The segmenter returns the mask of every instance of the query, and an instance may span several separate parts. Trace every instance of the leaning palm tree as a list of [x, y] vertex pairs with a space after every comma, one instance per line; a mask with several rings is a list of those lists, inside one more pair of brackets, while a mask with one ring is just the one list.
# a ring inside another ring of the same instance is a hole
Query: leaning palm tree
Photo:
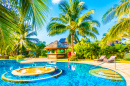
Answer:
[[68, 29], [70, 32], [71, 38], [72, 54], [74, 53], [73, 46], [73, 41], [74, 35], [77, 31], [77, 35], [80, 35], [84, 37], [89, 36], [93, 38], [96, 38], [96, 35], [94, 34], [99, 34], [97, 30], [94, 26], [97, 25], [95, 26], [99, 26], [99, 23], [96, 21], [92, 20], [91, 14], [95, 13], [93, 12], [95, 11], [91, 10], [82, 15], [81, 14], [82, 11], [87, 9], [85, 5], [84, 6], [84, 2], [82, 2], [79, 0], [70, 0], [70, 3], [69, 3], [65, 1], [63, 1], [63, 2], [59, 4], [59, 6], [62, 12], [62, 14], [60, 14], [60, 17], [54, 17], [51, 19], [51, 23], [48, 25], [47, 29], [49, 33], [49, 35], [53, 36], [54, 35], [63, 33], [67, 31]]
[[28, 25], [31, 25], [32, 29], [42, 27], [46, 21], [46, 17], [47, 17], [46, 13], [48, 12], [48, 1], [46, 0], [0, 0], [0, 49], [2, 54], [3, 50], [6, 51], [7, 48], [11, 47], [13, 47], [9, 49], [11, 49], [15, 48], [15, 43], [17, 42], [16, 38], [17, 32], [21, 32], [22, 28], [21, 28], [24, 22], [25, 24], [26, 22], [31, 23]]
[[130, 16], [129, 18], [130, 14], [130, 0], [121, 0], [120, 2], [121, 4], [111, 8], [107, 10], [107, 12], [103, 15], [102, 19], [104, 23], [106, 23], [110, 21], [115, 17], [118, 17], [118, 20], [116, 24], [111, 28], [107, 34], [103, 39], [103, 45], [108, 44], [106, 43], [110, 44], [110, 42], [114, 41], [119, 38], [120, 38], [125, 34], [129, 34], [130, 30]]
[[[13, 11], [9, 10], [9, 9], [4, 7], [4, 6], [0, 4], [0, 48], [1, 52], [0, 53], [2, 54], [6, 54], [5, 51], [8, 47], [12, 45], [12, 47], [15, 43], [15, 38], [14, 39], [15, 34], [14, 36], [15, 31], [18, 31], [18, 19], [19, 19]], [[14, 41], [12, 41], [13, 39]]]

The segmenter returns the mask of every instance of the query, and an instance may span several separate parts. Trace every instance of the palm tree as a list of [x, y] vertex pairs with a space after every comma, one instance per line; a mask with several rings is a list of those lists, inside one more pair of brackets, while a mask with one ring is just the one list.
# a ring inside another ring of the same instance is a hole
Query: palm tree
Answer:
[[[75, 43], [81, 42], [80, 41], [78, 37], [77, 33], [74, 33], [73, 40], [74, 42], [75, 40]], [[71, 33], [69, 33], [69, 34], [66, 39], [67, 39], [67, 43], [71, 44]]]
[[51, 23], [48, 25], [47, 29], [49, 33], [49, 35], [53, 36], [54, 35], [63, 33], [67, 31], [68, 29], [70, 32], [71, 38], [72, 54], [74, 53], [73, 46], [73, 42], [74, 34], [77, 33], [77, 35], [80, 35], [84, 37], [89, 36], [93, 38], [96, 38], [96, 35], [94, 34], [99, 34], [97, 30], [94, 26], [97, 25], [95, 26], [99, 26], [99, 23], [96, 21], [92, 20], [91, 14], [95, 13], [93, 12], [95, 11], [91, 10], [82, 15], [81, 14], [82, 11], [87, 9], [85, 5], [84, 6], [84, 2], [82, 2], [79, 0], [70, 0], [70, 3], [68, 3], [65, 1], [63, 1], [63, 2], [59, 4], [59, 6], [62, 12], [62, 14], [60, 14], [60, 17], [54, 17], [51, 19]]
[[36, 38], [29, 38], [32, 36], [37, 35], [36, 32], [37, 31], [32, 31], [31, 26], [27, 25], [22, 24], [24, 25], [21, 27], [23, 29], [19, 30], [21, 31], [16, 34], [17, 37], [16, 38], [17, 42], [15, 47], [18, 48], [22, 49], [21, 50], [21, 54], [22, 54], [22, 50], [23, 46], [28, 47], [35, 47], [35, 44], [33, 42], [37, 43], [38, 42], [40, 41]]
[[11, 49], [16, 48], [14, 47], [17, 42], [16, 37], [17, 34], [15, 33], [20, 33], [21, 31], [19, 30], [23, 30], [22, 27], [24, 23], [29, 23], [30, 26], [31, 24], [32, 30], [35, 28], [35, 30], [38, 28], [43, 26], [46, 21], [46, 17], [47, 17], [46, 13], [48, 12], [48, 1], [46, 0], [0, 0], [0, 46], [1, 52], [2, 54], [2, 50], [6, 51], [7, 48], [12, 47]]
[[130, 0], [121, 0], [120, 2], [121, 4], [111, 8], [107, 10], [107, 12], [103, 15], [102, 19], [104, 23], [106, 23], [110, 21], [115, 17], [118, 17], [118, 22], [111, 28], [107, 34], [103, 39], [103, 45], [107, 43], [107, 42], [111, 42], [119, 38], [120, 38], [125, 34], [129, 34], [130, 30], [130, 26], [129, 28], [130, 24], [130, 16], [129, 18], [130, 12]]
[[[17, 27], [18, 29], [18, 18], [15, 13], [11, 11], [7, 8], [6, 8], [2, 5], [0, 3], [0, 46], [1, 54], [6, 54], [5, 51], [8, 47], [12, 45], [12, 47], [15, 43], [15, 37], [14, 39], [15, 34], [14, 36], [15, 31], [18, 31]], [[13, 39], [14, 41], [12, 41]]]

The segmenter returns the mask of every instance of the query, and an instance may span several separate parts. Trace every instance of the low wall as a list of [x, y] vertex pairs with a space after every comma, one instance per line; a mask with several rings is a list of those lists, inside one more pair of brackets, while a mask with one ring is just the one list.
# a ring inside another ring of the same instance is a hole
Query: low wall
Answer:
[[0, 59], [9, 59], [9, 55], [3, 55], [5, 56], [0, 56]]

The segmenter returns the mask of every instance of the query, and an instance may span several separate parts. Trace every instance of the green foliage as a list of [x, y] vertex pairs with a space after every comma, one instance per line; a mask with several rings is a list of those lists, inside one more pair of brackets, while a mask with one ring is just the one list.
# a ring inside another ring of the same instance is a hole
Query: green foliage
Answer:
[[125, 60], [130, 61], [130, 58], [125, 58]]
[[64, 53], [64, 50], [62, 49], [57, 49], [57, 53]]
[[76, 55], [77, 55], [79, 59], [85, 59], [83, 58], [89, 59], [87, 58], [92, 59], [96, 58], [101, 54], [101, 50], [100, 45], [99, 47], [97, 43], [90, 43], [88, 42], [87, 44], [86, 40], [88, 39], [81, 39], [81, 42], [76, 44], [74, 47], [74, 49], [76, 53]]
[[18, 55], [16, 56], [15, 56], [17, 60], [20, 59], [24, 59], [25, 57], [25, 55]]
[[113, 18], [118, 17], [118, 20], [116, 24], [111, 27], [109, 31], [103, 39], [102, 42], [103, 48], [106, 44], [110, 43], [109, 44], [117, 39], [121, 38], [122, 37], [127, 34], [127, 36], [130, 36], [130, 16], [129, 18], [130, 12], [129, 13], [130, 7], [130, 1], [128, 0], [121, 0], [119, 5], [118, 5], [107, 10], [107, 12], [103, 15], [102, 19], [104, 23], [106, 23], [112, 20]]
[[65, 50], [65, 51], [66, 57], [70, 51], [71, 52], [72, 52], [72, 48], [71, 47], [67, 47], [69, 48]]
[[[0, 33], [0, 53], [3, 54], [8, 54], [13, 53], [17, 51], [19, 52], [20, 51], [18, 50], [23, 48], [21, 47], [24, 45], [28, 46], [29, 45], [35, 46], [31, 44], [31, 41], [35, 41], [35, 39], [33, 38], [29, 38], [30, 36], [36, 34], [33, 31], [40, 27], [42, 27], [46, 21], [47, 14], [49, 6], [48, 8], [47, 4], [48, 6], [48, 1], [46, 0], [13, 0], [0, 0]], [[22, 50], [21, 50], [21, 54], [22, 52]], [[31, 31], [33, 32], [28, 32]], [[18, 49], [16, 49], [17, 47]]]
[[128, 53], [124, 55], [124, 59], [130, 61], [130, 53]]
[[39, 42], [37, 45], [36, 44], [34, 49], [33, 47], [31, 51], [35, 52], [36, 56], [37, 57], [42, 56], [46, 56], [47, 50], [44, 50], [45, 45], [46, 47], [44, 40], [43, 42]]
[[71, 56], [70, 58], [69, 56], [69, 61], [78, 61], [78, 57], [76, 56]]
[[[92, 43], [88, 42], [85, 41], [88, 39], [81, 39], [81, 42], [77, 43], [74, 47], [74, 49], [76, 53], [77, 58], [80, 59], [96, 59], [100, 57], [102, 55], [106, 55], [106, 58], [108, 58], [113, 55], [117, 56], [118, 60], [119, 58], [122, 59], [123, 59], [125, 54], [128, 52], [129, 52], [130, 48], [130, 44], [124, 44], [126, 45], [120, 44], [115, 44], [115, 46], [107, 46], [101, 49], [101, 45], [100, 47], [101, 43], [98, 41], [96, 41]], [[69, 50], [70, 49], [66, 50], [69, 51]]]

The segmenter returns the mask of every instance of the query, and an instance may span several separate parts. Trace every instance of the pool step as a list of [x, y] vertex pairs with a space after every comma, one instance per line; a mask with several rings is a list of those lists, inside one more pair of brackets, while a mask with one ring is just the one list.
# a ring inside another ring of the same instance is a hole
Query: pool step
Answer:
[[123, 80], [119, 74], [114, 71], [107, 69], [97, 68], [99, 69], [93, 69], [89, 71], [90, 74], [95, 76], [107, 79], [115, 81], [122, 81]]

